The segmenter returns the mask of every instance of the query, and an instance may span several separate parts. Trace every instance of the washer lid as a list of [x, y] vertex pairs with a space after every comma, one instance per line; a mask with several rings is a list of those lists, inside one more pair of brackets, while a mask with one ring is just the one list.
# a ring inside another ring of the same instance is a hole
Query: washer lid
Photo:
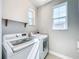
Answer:
[[8, 45], [10, 46], [13, 51], [14, 52], [18, 51], [27, 47], [34, 44], [35, 43], [34, 39], [22, 39], [20, 40], [8, 41]]

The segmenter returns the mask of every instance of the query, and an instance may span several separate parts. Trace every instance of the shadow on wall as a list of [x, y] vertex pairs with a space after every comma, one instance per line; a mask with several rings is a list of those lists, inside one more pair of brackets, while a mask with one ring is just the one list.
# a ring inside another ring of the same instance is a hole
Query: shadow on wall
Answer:
[[27, 26], [25, 27], [24, 28], [24, 23], [13, 21], [9, 20], [7, 26], [5, 26], [5, 20], [3, 20], [2, 23], [3, 35], [6, 34], [21, 33], [23, 33], [32, 31], [36, 31], [36, 27], [34, 26], [25, 25]]

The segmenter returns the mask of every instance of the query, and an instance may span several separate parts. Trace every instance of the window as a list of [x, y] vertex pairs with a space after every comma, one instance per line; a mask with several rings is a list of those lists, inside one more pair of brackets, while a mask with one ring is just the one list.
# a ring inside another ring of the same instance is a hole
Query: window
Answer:
[[29, 9], [28, 15], [28, 19], [29, 25], [34, 25], [35, 23], [35, 10], [33, 9]]
[[68, 29], [67, 18], [67, 2], [63, 3], [60, 3], [62, 4], [56, 5], [53, 9], [53, 29], [56, 30], [64, 30]]

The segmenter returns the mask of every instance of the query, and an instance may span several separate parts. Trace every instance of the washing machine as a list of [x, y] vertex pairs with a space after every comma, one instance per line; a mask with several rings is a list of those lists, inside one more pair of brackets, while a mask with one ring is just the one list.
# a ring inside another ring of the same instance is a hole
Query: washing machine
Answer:
[[3, 59], [39, 59], [39, 54], [38, 50], [39, 44], [39, 40], [36, 39], [32, 37], [30, 38], [26, 35], [28, 34], [6, 34], [8, 35], [4, 35], [3, 38]]

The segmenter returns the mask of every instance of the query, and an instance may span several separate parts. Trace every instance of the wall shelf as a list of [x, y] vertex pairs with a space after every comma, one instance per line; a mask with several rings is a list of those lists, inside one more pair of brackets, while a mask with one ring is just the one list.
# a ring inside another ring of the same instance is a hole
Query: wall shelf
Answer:
[[16, 21], [11, 20], [7, 19], [3, 19], [1, 20], [5, 20], [5, 26], [7, 27], [9, 22], [7, 21], [10, 21], [22, 23], [24, 24], [24, 27], [26, 27], [28, 23]]

